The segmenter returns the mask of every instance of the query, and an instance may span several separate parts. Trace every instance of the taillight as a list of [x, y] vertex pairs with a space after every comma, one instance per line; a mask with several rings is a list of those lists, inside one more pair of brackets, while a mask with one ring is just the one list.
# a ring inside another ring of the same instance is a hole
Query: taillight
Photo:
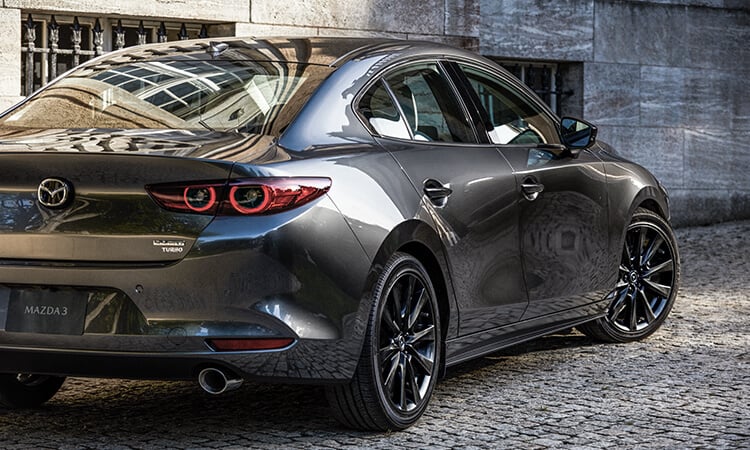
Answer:
[[303, 205], [325, 194], [331, 186], [330, 178], [300, 177], [278, 178], [258, 178], [234, 180], [227, 183], [209, 182], [183, 183], [175, 183], [146, 186], [146, 190], [161, 207], [172, 211], [215, 215], [252, 215], [277, 213]]

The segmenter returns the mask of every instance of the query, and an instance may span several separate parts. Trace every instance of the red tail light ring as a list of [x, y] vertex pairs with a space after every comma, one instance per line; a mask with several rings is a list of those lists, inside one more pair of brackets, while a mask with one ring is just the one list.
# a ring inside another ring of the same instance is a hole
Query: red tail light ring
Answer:
[[209, 210], [215, 206], [217, 197], [216, 192], [216, 188], [212, 186], [189, 186], [184, 189], [183, 198], [186, 206], [193, 211], [198, 212], [204, 212]]
[[271, 187], [264, 185], [251, 186], [235, 185], [230, 187], [229, 196], [229, 200], [232, 207], [238, 212], [242, 214], [256, 214], [266, 210], [269, 206], [274, 194]]

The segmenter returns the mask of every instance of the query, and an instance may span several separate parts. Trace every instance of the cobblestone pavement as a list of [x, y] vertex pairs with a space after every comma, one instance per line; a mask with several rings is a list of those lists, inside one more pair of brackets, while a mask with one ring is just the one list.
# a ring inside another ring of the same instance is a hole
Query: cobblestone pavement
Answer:
[[452, 368], [440, 385], [425, 417], [413, 428], [400, 433], [361, 433], [343, 429], [330, 417], [321, 387], [246, 385], [231, 395], [211, 397], [192, 383], [69, 379], [57, 396], [40, 410], [0, 413], [0, 448], [287, 448], [291, 447], [444, 448], [520, 447], [525, 448], [750, 448], [750, 300], [746, 291], [750, 285], [750, 222], [736, 222], [713, 226], [678, 230], [683, 262], [682, 292], [669, 319], [661, 330], [642, 343], [615, 345], [596, 344], [578, 333], [552, 336]]

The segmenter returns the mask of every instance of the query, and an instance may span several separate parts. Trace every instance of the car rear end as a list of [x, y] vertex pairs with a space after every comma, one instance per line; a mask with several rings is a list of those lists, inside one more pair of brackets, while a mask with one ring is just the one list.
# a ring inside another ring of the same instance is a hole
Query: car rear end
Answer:
[[[297, 173], [293, 159], [274, 143], [280, 129], [331, 70], [322, 66], [294, 64], [283, 61], [215, 59], [228, 48], [199, 44], [194, 52], [171, 50], [176, 56], [153, 60], [122, 53], [89, 66], [60, 81], [0, 119], [0, 373], [175, 379], [202, 378], [208, 391], [240, 379], [331, 381], [351, 378], [361, 347], [362, 296], [370, 261], [327, 193], [335, 181], [320, 173]], [[239, 58], [230, 47], [227, 58]]]

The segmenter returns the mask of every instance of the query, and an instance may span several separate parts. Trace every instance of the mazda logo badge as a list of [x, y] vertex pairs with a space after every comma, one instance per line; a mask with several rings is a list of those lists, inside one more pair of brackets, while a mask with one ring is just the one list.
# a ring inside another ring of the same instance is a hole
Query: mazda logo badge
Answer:
[[42, 181], [39, 186], [37, 191], [39, 203], [46, 207], [51, 209], [64, 207], [72, 197], [73, 192], [72, 185], [67, 181], [57, 178], [47, 178]]

